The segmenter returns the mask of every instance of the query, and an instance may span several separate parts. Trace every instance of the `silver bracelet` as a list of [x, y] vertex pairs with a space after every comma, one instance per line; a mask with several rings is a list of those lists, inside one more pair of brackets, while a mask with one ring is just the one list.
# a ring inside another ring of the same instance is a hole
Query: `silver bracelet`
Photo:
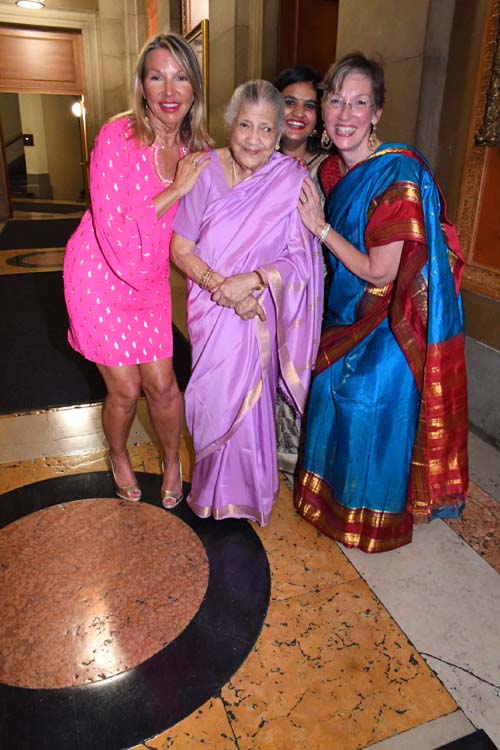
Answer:
[[331, 228], [330, 224], [326, 222], [326, 224], [321, 232], [318, 236], [319, 243], [323, 243], [327, 236]]

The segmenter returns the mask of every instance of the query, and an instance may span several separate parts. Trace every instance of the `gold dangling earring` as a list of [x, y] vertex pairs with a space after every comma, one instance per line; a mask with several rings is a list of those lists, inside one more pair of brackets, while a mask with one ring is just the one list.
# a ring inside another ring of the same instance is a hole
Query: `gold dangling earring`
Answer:
[[370, 150], [374, 150], [378, 147], [379, 143], [379, 141], [376, 134], [376, 124], [372, 123], [371, 128], [371, 132], [368, 141], [368, 145], [370, 149]]
[[275, 147], [275, 151], [280, 151], [281, 145], [281, 136], [280, 136], [277, 141]]
[[321, 143], [322, 147], [326, 150], [330, 149], [332, 145], [332, 142], [325, 128], [323, 130], [321, 138]]

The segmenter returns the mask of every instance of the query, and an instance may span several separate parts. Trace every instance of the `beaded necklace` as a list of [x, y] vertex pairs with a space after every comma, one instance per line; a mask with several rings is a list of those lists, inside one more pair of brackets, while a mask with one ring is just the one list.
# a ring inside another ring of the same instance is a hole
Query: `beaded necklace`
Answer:
[[[153, 160], [156, 173], [161, 183], [166, 185], [170, 185], [174, 182], [174, 178], [165, 178], [161, 173], [158, 155], [159, 151], [164, 150], [165, 146], [159, 145], [153, 142], [152, 146], [153, 154]], [[184, 146], [180, 146], [178, 150], [179, 155], [179, 159], [183, 158], [188, 152], [188, 148]]]

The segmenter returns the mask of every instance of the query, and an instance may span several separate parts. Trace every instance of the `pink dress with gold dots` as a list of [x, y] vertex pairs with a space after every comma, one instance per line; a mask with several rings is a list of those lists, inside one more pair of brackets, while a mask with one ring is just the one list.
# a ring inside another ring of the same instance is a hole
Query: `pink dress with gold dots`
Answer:
[[158, 220], [152, 198], [166, 188], [155, 171], [153, 149], [137, 144], [128, 118], [123, 117], [104, 125], [97, 136], [90, 161], [90, 206], [67, 245], [64, 262], [64, 288], [70, 323], [68, 338], [70, 345], [90, 361], [109, 366], [123, 366], [155, 361], [172, 356], [171, 299], [169, 281], [169, 246], [177, 203]]

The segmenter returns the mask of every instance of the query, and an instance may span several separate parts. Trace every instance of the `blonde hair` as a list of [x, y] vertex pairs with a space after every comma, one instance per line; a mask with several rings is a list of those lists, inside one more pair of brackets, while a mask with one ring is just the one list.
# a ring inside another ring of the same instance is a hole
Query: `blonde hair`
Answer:
[[134, 76], [132, 108], [127, 114], [131, 118], [134, 134], [138, 141], [149, 147], [154, 142], [155, 134], [147, 117], [146, 102], [142, 92], [142, 85], [144, 80], [146, 59], [149, 53], [156, 49], [164, 49], [170, 53], [176, 62], [186, 74], [192, 87], [194, 96], [193, 104], [181, 123], [180, 130], [181, 143], [192, 151], [202, 150], [215, 144], [207, 131], [206, 114], [202, 76], [197, 58], [190, 44], [180, 35], [173, 33], [155, 35], [146, 42], [139, 55]]
[[246, 103], [256, 104], [263, 102], [269, 104], [276, 114], [277, 126], [280, 133], [282, 133], [285, 125], [284, 102], [282, 95], [274, 85], [268, 81], [260, 79], [245, 82], [236, 88], [225, 111], [224, 120], [229, 130], [232, 127], [242, 106]]

